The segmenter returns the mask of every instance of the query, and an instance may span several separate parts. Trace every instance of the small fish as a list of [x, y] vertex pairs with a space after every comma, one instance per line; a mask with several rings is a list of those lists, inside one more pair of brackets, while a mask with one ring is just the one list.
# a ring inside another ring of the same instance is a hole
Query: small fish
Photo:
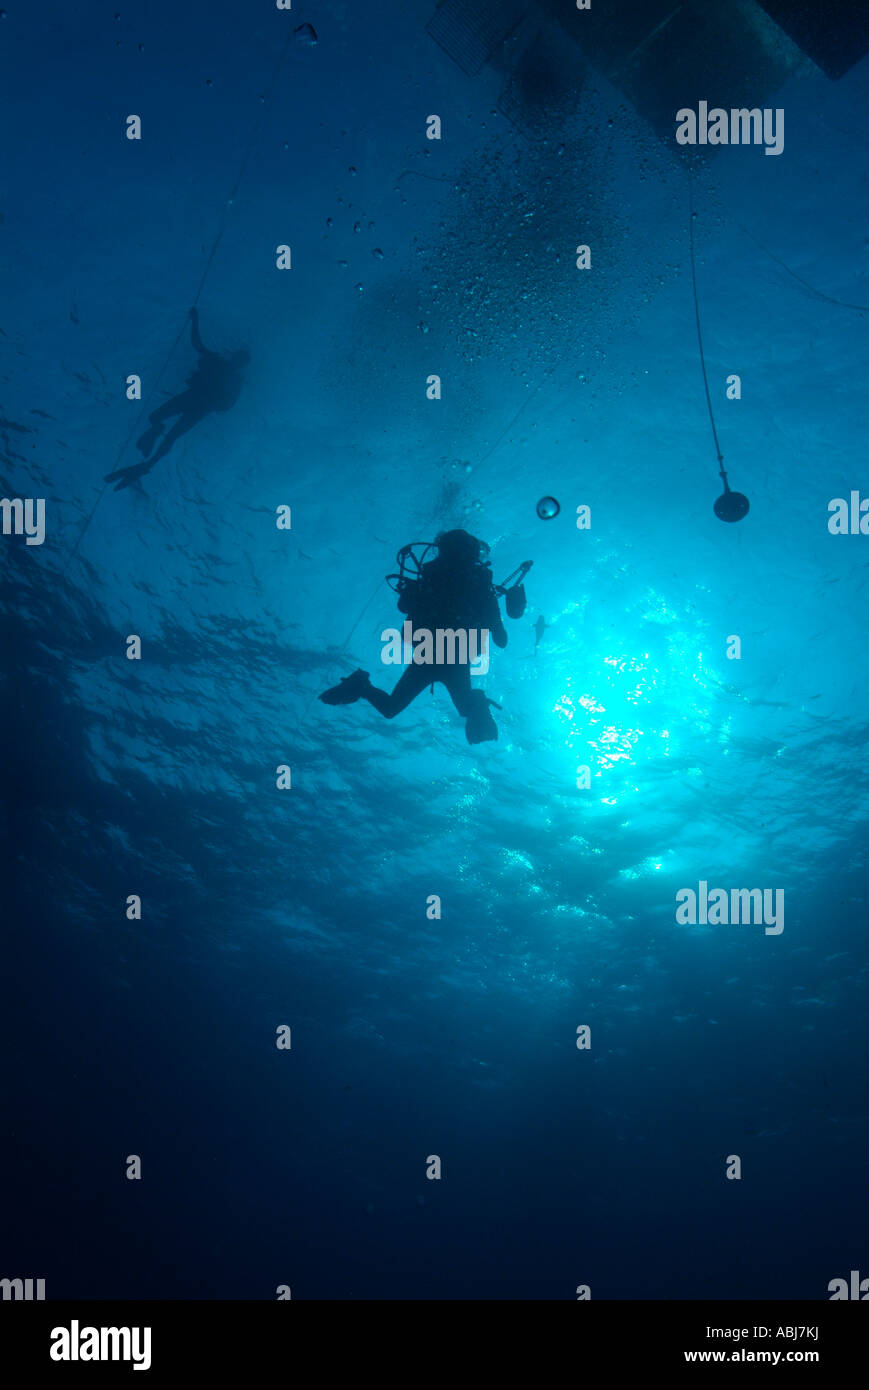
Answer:
[[540, 615], [533, 626], [535, 634], [535, 653], [544, 633], [547, 629], [547, 625], [543, 616]]

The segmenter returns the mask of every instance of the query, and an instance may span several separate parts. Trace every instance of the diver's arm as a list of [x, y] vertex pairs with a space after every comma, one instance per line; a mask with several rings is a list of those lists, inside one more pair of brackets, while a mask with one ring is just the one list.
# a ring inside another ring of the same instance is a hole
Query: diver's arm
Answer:
[[190, 309], [191, 329], [191, 340], [193, 348], [200, 354], [205, 355], [210, 351], [204, 347], [199, 330], [199, 319], [198, 310], [195, 306]]
[[508, 641], [508, 635], [503, 623], [497, 597], [493, 589], [489, 596], [487, 607], [488, 607], [487, 626], [491, 633], [494, 643], [500, 648], [505, 648]]

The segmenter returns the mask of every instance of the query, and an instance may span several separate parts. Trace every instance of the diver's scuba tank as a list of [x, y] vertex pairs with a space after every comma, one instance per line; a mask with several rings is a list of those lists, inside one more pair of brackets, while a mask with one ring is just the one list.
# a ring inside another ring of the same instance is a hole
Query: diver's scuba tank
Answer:
[[423, 565], [429, 552], [436, 549], [435, 542], [415, 541], [401, 547], [396, 556], [396, 562], [399, 567], [398, 572], [384, 577], [392, 590], [400, 595], [407, 586], [420, 580], [423, 573]]
[[501, 584], [496, 587], [496, 593], [504, 598], [507, 615], [513, 619], [520, 619], [524, 614], [527, 602], [523, 581], [533, 565], [533, 561], [525, 561]]

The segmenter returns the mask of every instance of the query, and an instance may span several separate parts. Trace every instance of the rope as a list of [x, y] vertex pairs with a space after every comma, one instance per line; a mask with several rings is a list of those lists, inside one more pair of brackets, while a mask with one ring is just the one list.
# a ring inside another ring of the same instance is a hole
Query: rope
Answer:
[[690, 216], [689, 221], [690, 243], [690, 255], [696, 326], [704, 386], [706, 399], [719, 468], [720, 475], [727, 486], [727, 476], [723, 468], [723, 456], [721, 451], [714, 417], [707, 372], [700, 320], [696, 273], [694, 227], [695, 214], [693, 203], [693, 184], [689, 170], [689, 196]]
[[771, 260], [784, 270], [813, 296], [831, 304], [860, 312], [869, 312], [869, 305], [862, 305], [840, 300], [819, 290], [794, 271], [782, 260], [767, 248], [751, 231], [740, 223], [740, 227]]

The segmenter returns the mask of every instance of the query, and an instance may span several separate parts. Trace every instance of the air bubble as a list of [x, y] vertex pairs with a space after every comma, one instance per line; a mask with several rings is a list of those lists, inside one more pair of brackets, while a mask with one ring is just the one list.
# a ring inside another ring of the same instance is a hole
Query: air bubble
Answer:
[[544, 496], [538, 501], [536, 509], [539, 518], [545, 520], [552, 519], [558, 515], [560, 511], [560, 504], [553, 496]]

